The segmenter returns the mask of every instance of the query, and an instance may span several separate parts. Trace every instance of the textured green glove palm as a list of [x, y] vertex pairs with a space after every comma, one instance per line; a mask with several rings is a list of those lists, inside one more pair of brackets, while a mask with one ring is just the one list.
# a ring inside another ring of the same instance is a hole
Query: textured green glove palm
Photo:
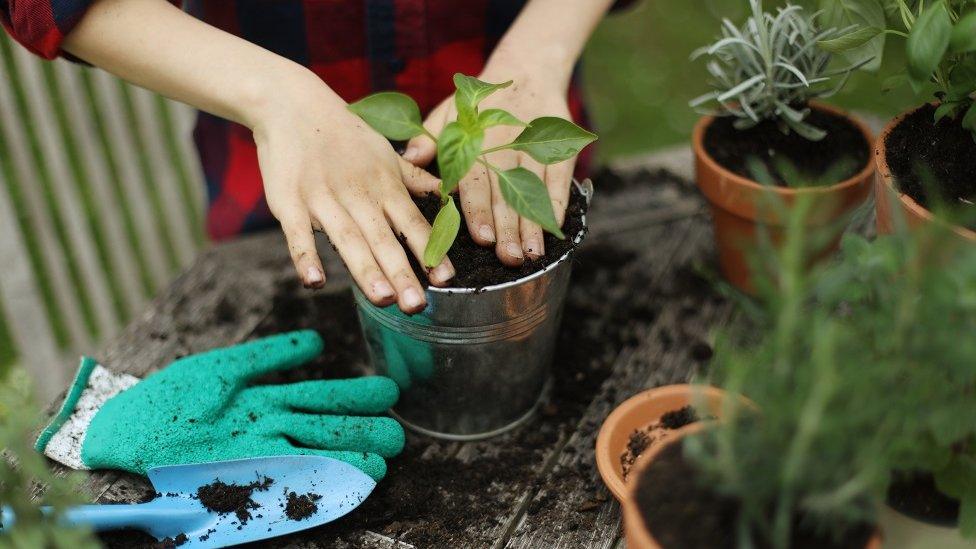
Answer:
[[284, 334], [180, 359], [105, 402], [91, 420], [81, 448], [81, 460], [87, 467], [121, 469], [141, 473], [154, 466], [286, 454], [311, 454], [332, 457], [353, 464], [377, 480], [386, 474], [385, 458], [398, 454], [404, 445], [404, 433], [398, 422], [388, 417], [363, 417], [383, 413], [398, 400], [398, 386], [386, 377], [303, 382], [284, 385], [249, 386], [252, 380], [270, 372], [298, 367], [322, 352], [323, 342], [313, 330]]

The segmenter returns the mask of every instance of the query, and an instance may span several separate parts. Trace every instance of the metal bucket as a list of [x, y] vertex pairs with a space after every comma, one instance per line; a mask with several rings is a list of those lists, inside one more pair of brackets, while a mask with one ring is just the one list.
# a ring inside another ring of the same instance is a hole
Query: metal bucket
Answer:
[[[393, 378], [401, 389], [400, 400], [391, 412], [405, 426], [426, 435], [451, 440], [474, 440], [490, 437], [512, 429], [531, 417], [541, 400], [548, 382], [554, 347], [571, 270], [572, 249], [544, 270], [515, 281], [479, 289], [463, 288], [427, 288], [427, 309], [412, 316], [405, 315], [394, 305], [383, 308], [373, 306], [358, 289], [353, 288], [360, 318], [375, 373]], [[589, 180], [577, 185], [588, 201], [593, 193]], [[576, 245], [582, 241], [585, 229], [573, 238]]]

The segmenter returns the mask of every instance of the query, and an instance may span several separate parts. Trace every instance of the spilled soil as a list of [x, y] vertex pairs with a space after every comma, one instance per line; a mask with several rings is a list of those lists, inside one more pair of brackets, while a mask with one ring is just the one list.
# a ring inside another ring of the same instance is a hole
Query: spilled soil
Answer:
[[306, 519], [314, 514], [318, 511], [318, 507], [315, 502], [320, 500], [322, 496], [314, 493], [308, 493], [300, 495], [293, 491], [288, 492], [286, 488], [285, 495], [286, 499], [285, 508], [285, 514], [289, 519], [297, 521]]
[[662, 442], [670, 436], [670, 432], [700, 420], [698, 415], [692, 406], [688, 405], [677, 410], [673, 410], [664, 414], [657, 420], [642, 429], [635, 429], [629, 438], [625, 451], [619, 456], [624, 479], [627, 479], [634, 464], [641, 455], [654, 444]]
[[274, 482], [272, 478], [265, 477], [259, 480], [246, 485], [228, 484], [216, 479], [213, 483], [197, 488], [197, 498], [206, 509], [221, 514], [234, 513], [242, 525], [252, 518], [251, 511], [260, 507], [251, 497], [254, 491], [266, 491]]

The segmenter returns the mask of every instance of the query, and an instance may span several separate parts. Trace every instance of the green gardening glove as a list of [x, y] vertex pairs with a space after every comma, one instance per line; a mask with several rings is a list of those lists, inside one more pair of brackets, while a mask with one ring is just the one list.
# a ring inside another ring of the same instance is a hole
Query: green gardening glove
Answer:
[[88, 358], [83, 359], [77, 376], [60, 412], [38, 439], [37, 448], [48, 456], [75, 469], [119, 469], [141, 474], [157, 466], [290, 454], [322, 455], [351, 463], [378, 481], [386, 474], [385, 459], [397, 455], [404, 446], [404, 431], [394, 419], [381, 416], [398, 399], [398, 387], [386, 377], [301, 382], [292, 384], [250, 386], [251, 381], [267, 373], [298, 367], [320, 354], [324, 343], [315, 331], [296, 331], [183, 358], [140, 381], [133, 376], [114, 374]]

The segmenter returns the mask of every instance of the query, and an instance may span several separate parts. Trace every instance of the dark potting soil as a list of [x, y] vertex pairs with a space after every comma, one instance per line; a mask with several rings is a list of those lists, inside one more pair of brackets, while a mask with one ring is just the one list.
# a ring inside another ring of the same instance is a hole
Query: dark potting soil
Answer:
[[651, 445], [659, 440], [665, 440], [668, 431], [678, 429], [692, 423], [699, 421], [698, 414], [690, 404], [679, 409], [666, 412], [657, 420], [640, 429], [635, 429], [629, 437], [624, 452], [619, 456], [624, 480], [628, 477], [631, 469], [636, 461]]
[[[899, 189], [922, 205], [931, 208], [941, 204], [951, 208], [968, 206], [970, 212], [974, 208], [971, 204], [967, 205], [963, 201], [976, 202], [976, 143], [971, 132], [962, 127], [959, 121], [945, 118], [936, 123], [934, 119], [935, 106], [927, 105], [905, 117], [889, 134], [886, 140], [886, 160]], [[969, 217], [967, 225], [976, 229], [976, 221]]]
[[186, 535], [182, 533], [174, 537], [168, 537], [158, 541], [153, 537], [146, 533], [139, 530], [129, 529], [101, 532], [97, 534], [98, 541], [107, 549], [173, 549], [186, 543], [189, 539]]
[[697, 422], [699, 418], [697, 413], [691, 405], [687, 405], [677, 410], [670, 411], [662, 415], [660, 419], [662, 426], [668, 429], [678, 429], [692, 423]]
[[945, 526], [956, 526], [959, 520], [960, 502], [942, 493], [937, 489], [933, 475], [929, 473], [919, 472], [902, 472], [895, 475], [887, 495], [887, 502], [890, 507], [899, 512], [910, 517], [923, 522]]
[[286, 499], [285, 510], [285, 514], [290, 520], [299, 521], [303, 520], [313, 515], [318, 511], [318, 507], [315, 502], [321, 499], [321, 495], [313, 493], [308, 493], [300, 495], [293, 491], [288, 492], [286, 488], [285, 493]]
[[[447, 253], [457, 273], [450, 286], [461, 288], [479, 288], [514, 281], [544, 269], [556, 261], [575, 246], [573, 240], [584, 227], [582, 219], [587, 207], [585, 198], [573, 185], [564, 225], [562, 229], [567, 238], [561, 240], [546, 232], [544, 236], [545, 255], [537, 260], [527, 260], [519, 267], [515, 268], [504, 266], [496, 256], [494, 247], [482, 247], [473, 240], [464, 221], [454, 243]], [[433, 195], [422, 197], [414, 197], [414, 201], [428, 221], [432, 223], [440, 208], [440, 197]], [[415, 272], [422, 283], [427, 284], [425, 271], [408, 251]], [[459, 198], [456, 194], [453, 198], [459, 211], [462, 211]]]
[[[672, 444], [662, 451], [651, 466], [644, 470], [638, 480], [637, 497], [638, 507], [646, 524], [652, 525], [652, 535], [664, 549], [733, 549], [736, 545], [736, 522], [739, 506], [735, 499], [720, 495], [702, 484], [694, 467], [684, 459], [681, 444]], [[873, 533], [873, 528], [866, 524], [854, 526], [839, 540], [803, 530], [795, 523], [790, 546], [796, 549], [863, 549]], [[757, 540], [758, 547], [766, 547], [761, 540]]]
[[234, 513], [242, 525], [252, 518], [251, 511], [260, 507], [251, 497], [254, 491], [266, 491], [274, 482], [272, 478], [264, 477], [246, 485], [228, 484], [216, 479], [210, 484], [199, 487], [197, 491], [197, 497], [202, 505], [210, 511], [222, 514]]
[[[743, 177], [756, 179], [749, 168], [749, 159], [754, 158], [763, 162], [779, 185], [788, 187], [786, 177], [782, 174], [774, 158], [784, 158], [800, 173], [815, 179], [836, 170], [836, 180], [828, 184], [840, 182], [858, 173], [870, 159], [870, 146], [861, 131], [844, 117], [814, 109], [807, 119], [808, 123], [828, 132], [826, 137], [820, 141], [810, 141], [793, 132], [784, 135], [775, 121], [764, 121], [749, 129], [739, 130], [733, 127], [734, 117], [718, 117], [705, 131], [704, 146], [707, 153], [722, 166]], [[838, 170], [841, 161], [846, 170]]]

